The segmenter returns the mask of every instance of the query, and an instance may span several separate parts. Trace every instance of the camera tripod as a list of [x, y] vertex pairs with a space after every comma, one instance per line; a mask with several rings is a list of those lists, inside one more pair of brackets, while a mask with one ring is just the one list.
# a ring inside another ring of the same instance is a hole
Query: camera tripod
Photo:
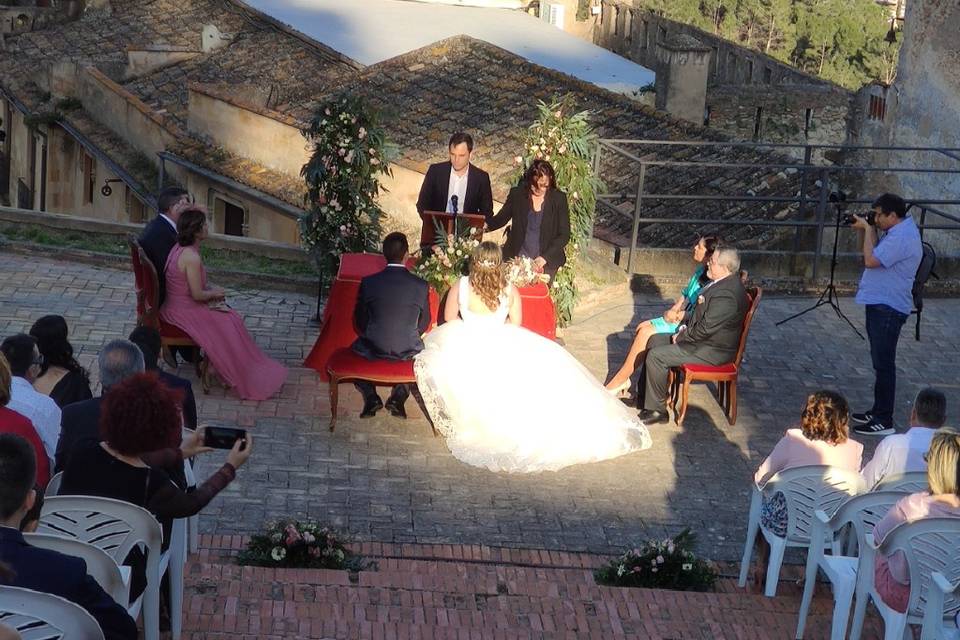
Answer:
[[828, 305], [833, 308], [838, 317], [846, 322], [854, 332], [863, 340], [864, 337], [848, 317], [843, 313], [838, 304], [839, 298], [836, 291], [835, 282], [835, 272], [837, 264], [837, 257], [840, 225], [845, 207], [838, 205], [836, 209], [835, 224], [835, 232], [832, 251], [829, 280], [828, 284], [821, 293], [817, 301], [812, 306], [774, 323], [779, 326], [801, 316], [822, 306]]

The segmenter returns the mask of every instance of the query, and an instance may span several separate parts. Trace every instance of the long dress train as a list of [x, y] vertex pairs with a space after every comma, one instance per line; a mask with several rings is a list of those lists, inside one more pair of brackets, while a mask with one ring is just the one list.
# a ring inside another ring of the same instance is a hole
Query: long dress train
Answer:
[[509, 298], [505, 293], [496, 312], [479, 316], [469, 311], [469, 281], [465, 276], [450, 295], [459, 295], [462, 320], [446, 323], [424, 337], [425, 348], [414, 361], [418, 386], [434, 425], [444, 435], [451, 454], [465, 463], [494, 471], [531, 472], [560, 469], [571, 465], [609, 459], [652, 446], [648, 431], [634, 413], [606, 391], [601, 383], [563, 347], [524, 328], [505, 323]]

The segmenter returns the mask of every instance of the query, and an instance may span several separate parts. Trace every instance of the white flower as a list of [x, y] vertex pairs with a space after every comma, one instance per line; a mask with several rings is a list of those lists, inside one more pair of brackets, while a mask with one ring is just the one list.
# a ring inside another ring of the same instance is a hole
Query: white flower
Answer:
[[331, 112], [329, 108], [326, 108], [324, 111], [325, 115], [330, 116], [331, 114]]
[[622, 577], [626, 572], [626, 568], [625, 565], [621, 564], [618, 566], [617, 573], [618, 577]]
[[286, 556], [286, 550], [282, 547], [274, 547], [271, 551], [271, 557], [276, 561], [282, 561]]
[[562, 111], [560, 110], [558, 110], [554, 112], [554, 116], [558, 118], [560, 118], [562, 115]]
[[549, 161], [551, 157], [548, 153], [545, 157], [545, 160], [548, 161]]
[[652, 573], [654, 573], [658, 572], [658, 568], [655, 567], [651, 569]]
[[378, 159], [374, 158], [373, 157], [370, 161], [371, 166], [375, 166], [379, 165], [380, 161]]
[[566, 146], [564, 145], [560, 145], [560, 146], [558, 149], [558, 153], [561, 154], [565, 153], [566, 149]]
[[666, 561], [665, 560], [662, 555], [658, 555], [656, 559], [656, 564], [662, 564]]
[[682, 570], [684, 571], [688, 571], [692, 570], [692, 563], [683, 563], [682, 566]]
[[522, 156], [517, 155], [519, 156], [515, 156], [514, 160], [515, 164], [520, 164], [524, 161], [523, 160]]
[[364, 127], [360, 127], [358, 133], [358, 138], [362, 140], [366, 137], [367, 132], [365, 128]]
[[461, 250], [457, 249], [459, 250], [456, 250], [456, 255], [459, 257], [463, 255]]
[[354, 152], [355, 151], [352, 150], [348, 151], [344, 159], [346, 163], [352, 163], [353, 158], [354, 156]]
[[577, 191], [574, 191], [571, 195], [572, 198], [575, 199], [579, 199], [579, 195]]

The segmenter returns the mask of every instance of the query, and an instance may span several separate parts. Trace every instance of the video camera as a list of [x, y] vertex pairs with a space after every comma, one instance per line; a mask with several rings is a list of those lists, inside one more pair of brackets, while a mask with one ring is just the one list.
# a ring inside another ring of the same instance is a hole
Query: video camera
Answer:
[[[849, 204], [847, 201], [847, 194], [843, 191], [834, 191], [829, 194], [828, 198], [829, 202], [834, 204], [839, 214], [842, 214], [841, 223], [848, 226], [853, 224], [855, 220], [853, 215], [845, 212]], [[862, 215], [870, 226], [875, 225], [876, 212], [871, 210]]]

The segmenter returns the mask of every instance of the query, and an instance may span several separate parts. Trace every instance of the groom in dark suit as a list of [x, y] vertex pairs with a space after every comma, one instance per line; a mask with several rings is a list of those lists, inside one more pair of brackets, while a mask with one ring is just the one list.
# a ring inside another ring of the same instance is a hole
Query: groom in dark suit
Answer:
[[669, 369], [687, 363], [718, 365], [733, 361], [736, 355], [744, 321], [749, 305], [748, 297], [739, 277], [740, 257], [733, 247], [720, 245], [714, 252], [707, 264], [707, 275], [712, 281], [701, 290], [697, 303], [676, 334], [658, 334], [650, 338], [643, 368], [640, 402], [643, 409], [638, 415], [647, 425], [665, 422], [669, 419], [665, 409]]
[[190, 203], [189, 193], [180, 187], [166, 187], [158, 197], [158, 215], [146, 225], [142, 234], [139, 238], [139, 242], [156, 270], [158, 277], [158, 305], [163, 303], [165, 296], [165, 270], [166, 262], [170, 252], [177, 241], [177, 225], [182, 209]]
[[[387, 267], [379, 273], [363, 278], [360, 285], [353, 319], [359, 335], [351, 347], [353, 351], [368, 359], [410, 360], [423, 349], [422, 335], [430, 325], [429, 286], [425, 281], [411, 273], [405, 265], [408, 254], [408, 243], [404, 234], [396, 232], [387, 235], [381, 248], [387, 261]], [[370, 418], [385, 406], [393, 416], [406, 418], [404, 404], [409, 394], [407, 384], [396, 384], [385, 405], [378, 395], [373, 384], [365, 381], [359, 381], [354, 384], [364, 397], [364, 404], [360, 418]]]
[[493, 213], [493, 200], [489, 174], [469, 162], [475, 144], [468, 133], [458, 132], [451, 136], [448, 147], [450, 161], [430, 165], [421, 187], [417, 203], [417, 212], [431, 211], [453, 213], [483, 214], [489, 218]]

